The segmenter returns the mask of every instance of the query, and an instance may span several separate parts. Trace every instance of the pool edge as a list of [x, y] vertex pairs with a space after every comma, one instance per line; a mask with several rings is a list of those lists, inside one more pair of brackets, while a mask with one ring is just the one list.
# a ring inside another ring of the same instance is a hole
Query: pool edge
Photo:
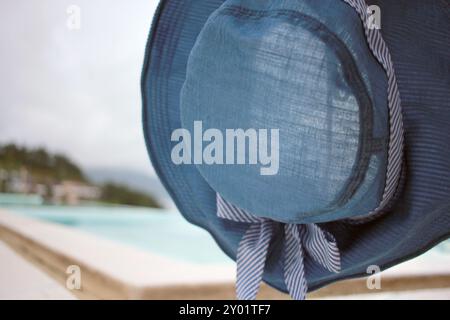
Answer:
[[[79, 299], [203, 299], [209, 300], [218, 299], [231, 300], [235, 298], [234, 285], [231, 281], [223, 282], [194, 284], [188, 283], [148, 286], [137, 286], [117, 278], [70, 255], [56, 250], [31, 237], [0, 220], [0, 239], [21, 256], [46, 273], [65, 287], [68, 275], [66, 271], [69, 265], [78, 265], [82, 271], [82, 287], [78, 290], [69, 291]], [[411, 275], [383, 278], [383, 292], [396, 292], [435, 288], [450, 288], [450, 274], [425, 275]], [[328, 297], [359, 294], [374, 293], [374, 291], [367, 289], [365, 278], [340, 282], [311, 293], [308, 297], [314, 299]], [[288, 299], [286, 295], [280, 293], [264, 284], [258, 297], [262, 299]], [[0, 215], [12, 215], [14, 214], [0, 208]], [[21, 217], [32, 222], [33, 219]], [[43, 221], [38, 224], [49, 224]]]

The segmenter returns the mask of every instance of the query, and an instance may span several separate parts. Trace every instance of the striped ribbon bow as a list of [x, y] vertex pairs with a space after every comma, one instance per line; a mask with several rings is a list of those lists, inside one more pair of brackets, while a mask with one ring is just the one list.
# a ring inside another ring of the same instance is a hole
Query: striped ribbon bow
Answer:
[[[331, 272], [340, 272], [340, 254], [335, 240], [332, 235], [315, 224], [285, 224], [284, 230], [285, 234], [284, 271], [285, 283], [291, 297], [297, 300], [305, 299], [308, 287], [305, 275], [304, 261], [305, 255], [311, 257], [319, 264]], [[249, 223], [250, 225], [240, 242], [237, 253], [237, 278], [236, 287], [238, 299], [248, 300], [256, 298], [264, 272], [264, 268], [275, 221], [269, 219], [257, 217], [231, 204], [217, 194], [217, 213], [218, 217], [236, 222]]]

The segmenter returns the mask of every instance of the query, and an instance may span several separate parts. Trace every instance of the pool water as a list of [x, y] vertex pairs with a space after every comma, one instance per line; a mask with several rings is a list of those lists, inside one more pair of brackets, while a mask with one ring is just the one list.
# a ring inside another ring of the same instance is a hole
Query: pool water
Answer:
[[[78, 207], [56, 206], [39, 206], [15, 205], [5, 207], [13, 212], [30, 217], [68, 226], [88, 232], [106, 238], [140, 248], [147, 251], [174, 259], [201, 264], [231, 264], [232, 262], [219, 248], [211, 236], [204, 230], [189, 223], [175, 210], [168, 210], [115, 206], [84, 206]], [[428, 259], [435, 259], [439, 261], [444, 256], [450, 255], [450, 240], [447, 240], [425, 254]]]
[[153, 253], [179, 260], [201, 264], [227, 264], [233, 262], [219, 248], [211, 236], [205, 231], [187, 222], [178, 212], [166, 210], [115, 206], [109, 207], [84, 207], [48, 206], [15, 206], [5, 207], [10, 211], [33, 218], [61, 224], [85, 231], [99, 236], [140, 248]]

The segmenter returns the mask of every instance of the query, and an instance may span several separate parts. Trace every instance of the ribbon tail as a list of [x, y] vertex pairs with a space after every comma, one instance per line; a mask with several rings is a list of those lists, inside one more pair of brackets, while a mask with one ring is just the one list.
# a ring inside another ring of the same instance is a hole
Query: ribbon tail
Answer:
[[331, 272], [339, 273], [341, 269], [341, 262], [340, 253], [335, 239], [332, 234], [324, 230], [315, 224], [308, 224], [303, 226], [301, 236], [303, 245], [308, 254], [318, 263]]
[[307, 288], [307, 283], [305, 275], [304, 258], [303, 248], [301, 243], [297, 226], [293, 225], [285, 225], [285, 236], [286, 240], [285, 245], [285, 254], [284, 273], [286, 286], [291, 297], [296, 300], [303, 300], [306, 298]]
[[237, 275], [236, 288], [238, 300], [252, 300], [256, 298], [262, 279], [269, 246], [272, 235], [272, 223], [269, 221], [265, 221], [260, 223], [250, 225], [239, 244], [237, 255]]

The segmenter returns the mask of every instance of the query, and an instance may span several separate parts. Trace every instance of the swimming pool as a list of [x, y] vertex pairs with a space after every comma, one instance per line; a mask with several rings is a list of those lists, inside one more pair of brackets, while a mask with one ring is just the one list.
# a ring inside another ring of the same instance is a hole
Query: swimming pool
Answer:
[[[157, 254], [178, 260], [201, 264], [231, 264], [232, 262], [219, 248], [211, 236], [205, 231], [189, 223], [175, 210], [168, 210], [118, 206], [82, 206], [78, 207], [60, 206], [44, 206], [15, 205], [11, 206], [2, 206], [10, 211], [33, 218], [61, 224], [91, 233], [106, 238], [133, 246]], [[450, 240], [447, 240], [423, 255], [428, 259], [439, 261], [450, 254]]]
[[201, 264], [228, 264], [232, 262], [219, 248], [207, 232], [185, 221], [179, 213], [175, 211], [155, 209], [115, 206], [108, 207], [94, 206], [71, 207], [61, 206], [3, 206], [10, 211], [29, 217], [65, 225], [106, 238], [133, 246], [157, 254], [179, 260]]

